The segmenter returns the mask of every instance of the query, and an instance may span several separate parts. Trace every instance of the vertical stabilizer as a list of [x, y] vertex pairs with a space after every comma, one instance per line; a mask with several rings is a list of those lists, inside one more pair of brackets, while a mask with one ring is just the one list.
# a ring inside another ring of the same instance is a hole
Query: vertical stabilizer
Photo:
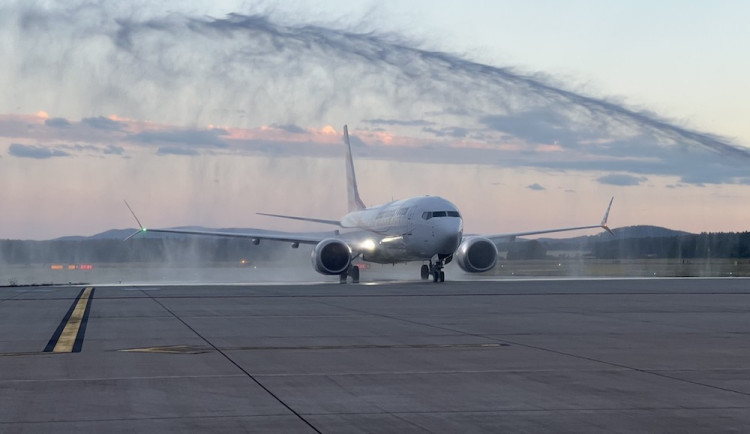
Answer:
[[346, 147], [346, 166], [347, 184], [348, 206], [348, 212], [362, 210], [366, 208], [359, 195], [355, 174], [347, 125], [344, 125], [343, 132], [344, 130], [344, 140]]

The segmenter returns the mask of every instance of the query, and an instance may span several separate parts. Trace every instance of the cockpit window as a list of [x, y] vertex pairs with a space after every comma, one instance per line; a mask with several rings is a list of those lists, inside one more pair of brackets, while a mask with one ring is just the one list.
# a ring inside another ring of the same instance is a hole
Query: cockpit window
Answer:
[[434, 217], [460, 217], [460, 214], [456, 211], [433, 211], [431, 212], [423, 212], [422, 217], [423, 219], [428, 220]]

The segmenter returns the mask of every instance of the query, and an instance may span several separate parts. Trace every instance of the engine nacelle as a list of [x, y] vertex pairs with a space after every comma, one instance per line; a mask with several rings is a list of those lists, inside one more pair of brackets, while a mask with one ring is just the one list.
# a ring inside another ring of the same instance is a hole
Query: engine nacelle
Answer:
[[313, 250], [311, 256], [313, 267], [317, 272], [327, 275], [336, 275], [341, 274], [347, 271], [351, 263], [351, 250], [347, 244], [341, 240], [330, 238], [322, 241], [317, 244]]
[[490, 240], [484, 237], [472, 237], [462, 241], [455, 255], [456, 260], [461, 269], [467, 272], [474, 273], [484, 272], [490, 270], [496, 265], [498, 253], [496, 245]]

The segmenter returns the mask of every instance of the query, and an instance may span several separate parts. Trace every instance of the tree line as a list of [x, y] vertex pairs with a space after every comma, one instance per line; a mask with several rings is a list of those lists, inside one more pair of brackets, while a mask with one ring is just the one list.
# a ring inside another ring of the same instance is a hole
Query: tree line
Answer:
[[263, 243], [259, 246], [253, 245], [250, 239], [221, 238], [211, 237], [177, 238], [163, 238], [141, 239], [125, 241], [114, 239], [64, 240], [37, 241], [21, 240], [0, 240], [0, 263], [13, 264], [27, 264], [54, 263], [67, 264], [90, 263], [146, 263], [151, 262], [193, 264], [240, 261], [244, 259], [252, 262], [269, 261], [277, 259], [282, 256], [282, 248], [290, 249], [288, 245], [273, 243]]
[[506, 252], [506, 260], [537, 259], [545, 259], [550, 251], [565, 251], [576, 252], [581, 255], [597, 259], [634, 259], [657, 258], [680, 258], [684, 259], [701, 258], [750, 258], [750, 232], [739, 232], [735, 233], [716, 233], [684, 234], [672, 236], [623, 238], [611, 237], [607, 234], [571, 240], [539, 240], [517, 241], [500, 245], [499, 250]]

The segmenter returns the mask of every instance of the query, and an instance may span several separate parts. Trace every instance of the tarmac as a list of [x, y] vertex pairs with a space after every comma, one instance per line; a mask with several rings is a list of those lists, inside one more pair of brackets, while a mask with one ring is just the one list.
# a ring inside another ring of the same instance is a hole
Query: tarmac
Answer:
[[298, 433], [641, 432], [750, 432], [750, 279], [492, 280], [443, 283], [387, 282], [353, 285], [326, 284], [178, 285], [19, 287], [0, 287], [0, 432], [271, 432]]

